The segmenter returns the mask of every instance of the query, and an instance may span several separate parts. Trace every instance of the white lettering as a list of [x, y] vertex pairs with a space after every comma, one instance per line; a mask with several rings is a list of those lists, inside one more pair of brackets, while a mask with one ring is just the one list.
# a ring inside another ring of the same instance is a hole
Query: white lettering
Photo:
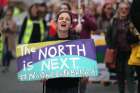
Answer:
[[37, 78], [36, 77], [35, 71], [34, 73], [30, 73], [29, 76], [29, 80], [33, 80]]
[[75, 45], [67, 45], [65, 46], [69, 48], [69, 54], [72, 55], [72, 51], [73, 47], [77, 46]]
[[26, 61], [24, 59], [23, 64], [23, 69], [25, 72], [26, 68]]
[[[51, 57], [55, 57], [57, 53], [57, 51], [55, 47], [50, 47], [48, 51], [48, 55]], [[54, 54], [51, 53], [54, 51]]]
[[43, 70], [47, 68], [49, 71], [50, 69], [51, 60], [47, 61], [49, 62], [44, 61], [42, 62], [41, 71], [45, 71]]
[[76, 61], [80, 59], [78, 58], [69, 58], [69, 60], [72, 60], [73, 66], [75, 70], [76, 67]]
[[63, 58], [65, 59], [60, 59], [60, 62], [62, 62], [62, 64], [60, 68], [61, 69], [63, 69], [65, 67], [68, 69], [69, 68], [66, 62], [67, 62], [67, 58]]
[[59, 56], [63, 55], [67, 55], [62, 51], [64, 50], [64, 46], [62, 45], [58, 45], [58, 54]]
[[52, 70], [59, 69], [58, 62], [58, 60], [56, 59], [51, 59], [51, 68]]
[[86, 45], [82, 44], [82, 48], [80, 49], [79, 45], [77, 45], [77, 50], [78, 56], [80, 56], [80, 52], [83, 52], [83, 55], [86, 56], [86, 53], [85, 46]]
[[31, 61], [27, 63], [27, 67], [28, 71], [32, 70], [33, 69], [32, 62], [33, 61]]
[[27, 75], [25, 74], [23, 75], [19, 75], [18, 78], [22, 81], [26, 80], [27, 79]]
[[43, 52], [41, 48], [39, 51], [39, 55], [38, 60], [41, 60], [42, 55], [43, 56], [45, 60], [47, 57], [47, 50], [48, 52], [47, 48], [45, 48], [45, 52]]
[[21, 48], [21, 54], [22, 56], [28, 54], [30, 54], [32, 52], [36, 52], [35, 49], [36, 48], [28, 48], [28, 46], [27, 45], [23, 45], [19, 48]]

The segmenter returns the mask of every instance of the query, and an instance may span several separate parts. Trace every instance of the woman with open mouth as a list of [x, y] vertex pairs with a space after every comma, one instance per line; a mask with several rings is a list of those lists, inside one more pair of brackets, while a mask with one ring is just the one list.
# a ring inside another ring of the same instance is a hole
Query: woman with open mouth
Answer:
[[[77, 78], [58, 78], [54, 79], [48, 79], [45, 83], [46, 89], [45, 93], [78, 93], [79, 89], [78, 91], [79, 85], [79, 80], [81, 79]], [[72, 37], [71, 38], [70, 31], [72, 23], [72, 17], [70, 12], [66, 11], [61, 11], [57, 16], [56, 20], [57, 34], [52, 40], [70, 40], [77, 39]]]

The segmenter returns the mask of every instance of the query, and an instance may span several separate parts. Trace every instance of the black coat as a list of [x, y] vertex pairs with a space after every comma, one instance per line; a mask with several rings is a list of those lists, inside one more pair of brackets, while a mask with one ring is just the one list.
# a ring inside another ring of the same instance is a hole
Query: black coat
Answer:
[[140, 32], [140, 0], [134, 0], [131, 7], [130, 11], [130, 15], [133, 23], [139, 32]]

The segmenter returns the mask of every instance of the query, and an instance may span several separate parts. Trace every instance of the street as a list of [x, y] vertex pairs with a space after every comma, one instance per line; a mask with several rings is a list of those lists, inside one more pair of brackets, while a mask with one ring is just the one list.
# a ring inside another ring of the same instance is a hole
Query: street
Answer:
[[[14, 61], [11, 62], [10, 71], [7, 73], [0, 73], [0, 93], [42, 93], [42, 83], [40, 81], [26, 82], [19, 82], [16, 77], [16, 62]], [[117, 84], [111, 84], [110, 86], [106, 87], [102, 86], [104, 85], [93, 83], [89, 83], [91, 84], [88, 84], [87, 88], [86, 93], [118, 93], [117, 90]], [[2, 68], [0, 65], [0, 70], [2, 70]]]

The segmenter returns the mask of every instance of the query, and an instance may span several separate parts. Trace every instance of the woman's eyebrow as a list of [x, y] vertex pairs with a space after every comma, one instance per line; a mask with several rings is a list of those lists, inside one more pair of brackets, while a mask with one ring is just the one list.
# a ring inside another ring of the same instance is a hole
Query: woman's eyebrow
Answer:
[[59, 17], [59, 19], [65, 18], [63, 17]]

